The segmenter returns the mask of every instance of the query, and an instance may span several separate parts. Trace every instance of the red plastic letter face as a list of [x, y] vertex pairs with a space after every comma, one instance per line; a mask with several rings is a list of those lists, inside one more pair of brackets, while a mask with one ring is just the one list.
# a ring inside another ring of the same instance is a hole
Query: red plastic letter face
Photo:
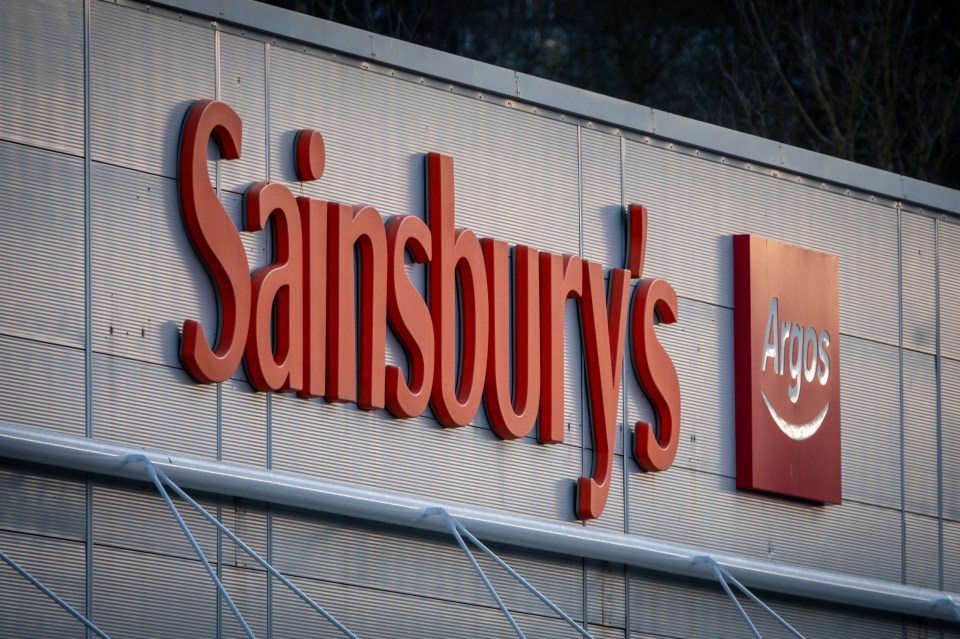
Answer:
[[[490, 302], [490, 337], [485, 394], [485, 404], [494, 432], [504, 439], [513, 439], [525, 436], [532, 431], [538, 413], [540, 397], [540, 316], [538, 251], [519, 245], [514, 251], [515, 308], [512, 319], [510, 311], [510, 281], [509, 246], [504, 242], [485, 238], [482, 243], [487, 267], [487, 279]], [[515, 366], [511, 367], [511, 332], [514, 336], [513, 345]], [[513, 394], [515, 399], [511, 401], [510, 371], [514, 373]], [[509, 329], [513, 319], [514, 330]]]
[[431, 255], [431, 238], [429, 229], [418, 217], [402, 216], [391, 219], [387, 227], [387, 236], [389, 252], [388, 279], [388, 315], [390, 323], [408, 357], [410, 376], [409, 384], [404, 380], [402, 370], [395, 366], [388, 366], [386, 374], [386, 402], [388, 410], [396, 417], [406, 418], [421, 415], [428, 404], [433, 383], [435, 352], [434, 336], [429, 307], [410, 281], [405, 270], [405, 256], [408, 250], [416, 263], [429, 263]]
[[610, 272], [610, 302], [608, 307], [602, 267], [594, 263], [584, 263], [584, 288], [582, 317], [591, 427], [594, 449], [594, 469], [591, 477], [581, 477], [578, 481], [577, 516], [581, 519], [597, 518], [603, 513], [609, 491], [614, 459], [614, 449], [625, 336], [629, 286], [628, 271], [614, 268]]
[[659, 316], [662, 323], [669, 324], [677, 321], [678, 301], [674, 290], [666, 281], [650, 278], [641, 281], [634, 295], [632, 318], [632, 345], [633, 359], [640, 383], [658, 416], [659, 434], [655, 433], [652, 425], [645, 422], [637, 422], [634, 443], [634, 454], [637, 461], [644, 470], [650, 472], [667, 470], [673, 463], [678, 448], [680, 429], [680, 388], [675, 368], [672, 361], [656, 337], [654, 330], [655, 314]]
[[274, 263], [258, 270], [253, 277], [253, 298], [252, 323], [247, 344], [247, 372], [253, 386], [260, 390], [303, 390], [303, 243], [299, 208], [293, 194], [284, 185], [261, 182], [251, 186], [245, 193], [247, 228], [252, 231], [262, 230], [272, 219], [274, 232]]
[[[355, 212], [352, 207], [339, 204], [329, 204], [329, 284], [330, 300], [328, 320], [328, 356], [327, 401], [356, 401], [362, 409], [384, 408], [385, 374], [387, 279], [387, 253], [386, 236], [381, 216], [373, 207], [365, 206]], [[354, 246], [359, 246], [360, 275], [359, 394], [357, 370], [357, 320], [355, 290]]]
[[208, 175], [207, 162], [207, 145], [212, 136], [226, 160], [240, 157], [242, 124], [238, 115], [225, 103], [209, 100], [199, 100], [189, 109], [183, 124], [180, 143], [178, 184], [182, 216], [191, 241], [213, 281], [220, 304], [220, 328], [215, 349], [209, 346], [207, 334], [199, 322], [190, 319], [184, 322], [181, 346], [181, 359], [187, 371], [200, 382], [220, 382], [229, 378], [236, 370], [242, 359], [249, 324], [251, 297], [251, 286], [247, 257], [238, 232], [217, 197]]
[[[453, 158], [432, 152], [427, 158], [428, 212], [433, 254], [429, 275], [429, 294], [437, 356], [432, 395], [432, 405], [437, 418], [444, 426], [454, 427], [468, 425], [478, 410], [482, 397], [487, 357], [489, 315], [485, 266], [479, 241], [471, 230], [454, 230], [454, 185]], [[462, 333], [460, 337], [461, 351], [459, 380], [457, 373], [457, 340], [456, 313], [458, 306], [461, 310]], [[457, 298], [458, 283], [460, 288], [459, 305]]]
[[303, 284], [305, 297], [303, 305], [303, 338], [304, 383], [300, 395], [304, 397], [317, 397], [325, 395], [326, 381], [327, 265], [327, 202], [300, 197], [296, 199], [299, 207], [304, 245], [303, 252]]

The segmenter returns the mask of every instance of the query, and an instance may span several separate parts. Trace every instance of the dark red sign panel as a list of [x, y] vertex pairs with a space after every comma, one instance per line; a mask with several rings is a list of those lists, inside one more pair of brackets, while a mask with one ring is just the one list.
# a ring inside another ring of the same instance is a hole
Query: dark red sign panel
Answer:
[[743, 235], [734, 237], [734, 294], [736, 381], [736, 487], [757, 490], [823, 503], [842, 503], [841, 464], [839, 361], [839, 297], [837, 257], [759, 237]]

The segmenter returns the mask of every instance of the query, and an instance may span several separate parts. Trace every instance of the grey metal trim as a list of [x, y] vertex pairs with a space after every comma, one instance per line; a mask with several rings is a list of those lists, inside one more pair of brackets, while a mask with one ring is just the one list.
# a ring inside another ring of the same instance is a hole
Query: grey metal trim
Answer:
[[0, 422], [0, 456], [88, 472], [147, 482], [144, 466], [123, 461], [130, 455], [144, 454], [184, 488], [235, 496], [406, 527], [441, 532], [446, 530], [443, 519], [425, 514], [428, 508], [442, 507], [479, 538], [538, 550], [617, 563], [708, 580], [715, 578], [709, 565], [696, 559], [708, 555], [748, 587], [841, 604], [854, 605], [883, 611], [960, 622], [960, 595], [888, 582], [710, 552], [705, 550], [571, 524], [519, 517], [506, 513], [449, 504], [438, 504], [420, 498], [208, 460], [141, 450], [133, 447]]
[[960, 215], [960, 191], [947, 188], [732, 130], [499, 67], [248, 0], [152, 0], [153, 4], [217, 20], [227, 21], [243, 28], [272, 33], [276, 36], [454, 83], [481, 91], [495, 93], [617, 127], [650, 134], [717, 153], [780, 168], [823, 181], [838, 183], [876, 194]]

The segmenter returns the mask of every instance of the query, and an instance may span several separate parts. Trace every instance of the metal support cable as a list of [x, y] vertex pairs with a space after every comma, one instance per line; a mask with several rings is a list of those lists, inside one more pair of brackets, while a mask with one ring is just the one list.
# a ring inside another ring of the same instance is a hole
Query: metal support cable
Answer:
[[728, 596], [734, 604], [748, 626], [754, 636], [758, 639], [762, 639], [762, 637], [743, 607], [730, 588], [723, 576], [717, 563], [711, 559], [710, 566], [714, 574]]
[[524, 634], [485, 574], [474, 556], [465, 543], [451, 517], [448, 516], [444, 517], [444, 521], [479, 576], [495, 601], [520, 639], [526, 639]]
[[787, 630], [799, 639], [805, 639], [801, 633], [794, 628], [785, 620], [768, 606], [737, 580], [733, 576], [726, 568], [718, 565], [720, 571], [727, 581], [731, 582], [752, 601], [762, 608], [776, 620]]
[[492, 559], [546, 605], [587, 639], [594, 639], [592, 635], [525, 579], [471, 533], [455, 518], [441, 508], [428, 510], [427, 515], [439, 514], [447, 520], [451, 521], [464, 536]]
[[177, 522], [186, 537], [225, 601], [244, 630], [249, 639], [256, 639], [255, 635], [236, 606], [226, 589], [207, 559], [199, 545], [163, 486], [152, 463], [144, 455], [134, 455], [127, 461], [144, 461], [146, 468], [151, 480], [157, 488]]
[[12, 559], [0, 550], [0, 561], [1, 559], [34, 586], [82, 623], [90, 630], [103, 639], [111, 639], [107, 635], [82, 614], [75, 609], [20, 566]]
[[[360, 639], [334, 617], [314, 601], [299, 588], [283, 575], [199, 504], [175, 484], [162, 469], [154, 467], [155, 471], [162, 482], [168, 486], [198, 512], [217, 527], [219, 531], [226, 535], [271, 574], [289, 588], [299, 597], [350, 639]], [[153, 466], [149, 460], [145, 460], [145, 464]]]

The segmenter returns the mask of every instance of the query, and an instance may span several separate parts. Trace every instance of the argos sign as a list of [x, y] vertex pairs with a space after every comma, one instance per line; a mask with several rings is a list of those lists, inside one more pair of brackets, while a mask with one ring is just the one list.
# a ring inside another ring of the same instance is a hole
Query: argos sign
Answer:
[[745, 235], [734, 237], [734, 306], [736, 365], [736, 470], [738, 487], [772, 492], [822, 503], [841, 503], [838, 264], [836, 257], [758, 237]]
[[[239, 233], [220, 202], [208, 176], [207, 147], [212, 138], [226, 161], [241, 157], [242, 121], [223, 101], [199, 100], [190, 108], [184, 121], [179, 148], [179, 198], [188, 235], [215, 286], [220, 306], [219, 325], [205, 327], [191, 318], [184, 321], [180, 356], [187, 371], [201, 383], [227, 381], [243, 362], [251, 384], [260, 391], [292, 391], [305, 398], [322, 397], [329, 402], [356, 402], [361, 409], [386, 409], [398, 419], [420, 415], [429, 405], [444, 428], [470, 424], [483, 403], [494, 432], [503, 439], [523, 438], [537, 428], [538, 442], [555, 445], [564, 439], [564, 311], [568, 298], [576, 299], [583, 342], [593, 453], [593, 473], [579, 478], [575, 509], [579, 519], [600, 517], [610, 489], [627, 330], [636, 376], [656, 411], [658, 424], [637, 423], [633, 444], [634, 456], [645, 471], [662, 471], [672, 466], [680, 437], [680, 390], [675, 367], [653, 331], [657, 318], [665, 325], [677, 321], [677, 296], [667, 281], [643, 277], [647, 210], [635, 204], [628, 208], [627, 268], [609, 268], [576, 256], [552, 254], [490, 238], [478, 238], [471, 230], [455, 228], [454, 158], [434, 153], [426, 154], [427, 196], [426, 222], [415, 216], [394, 216], [385, 223], [377, 209], [296, 197], [280, 183], [257, 182], [244, 194], [244, 223], [247, 231], [260, 231], [273, 224], [273, 263], [252, 273]], [[292, 150], [299, 179], [305, 181], [321, 179], [325, 161], [324, 140], [318, 131], [302, 130]], [[389, 324], [406, 353], [408, 372], [386, 364], [386, 332]], [[427, 295], [421, 295], [410, 280], [404, 266], [407, 255], [428, 269]], [[630, 301], [630, 279], [640, 279]]]

